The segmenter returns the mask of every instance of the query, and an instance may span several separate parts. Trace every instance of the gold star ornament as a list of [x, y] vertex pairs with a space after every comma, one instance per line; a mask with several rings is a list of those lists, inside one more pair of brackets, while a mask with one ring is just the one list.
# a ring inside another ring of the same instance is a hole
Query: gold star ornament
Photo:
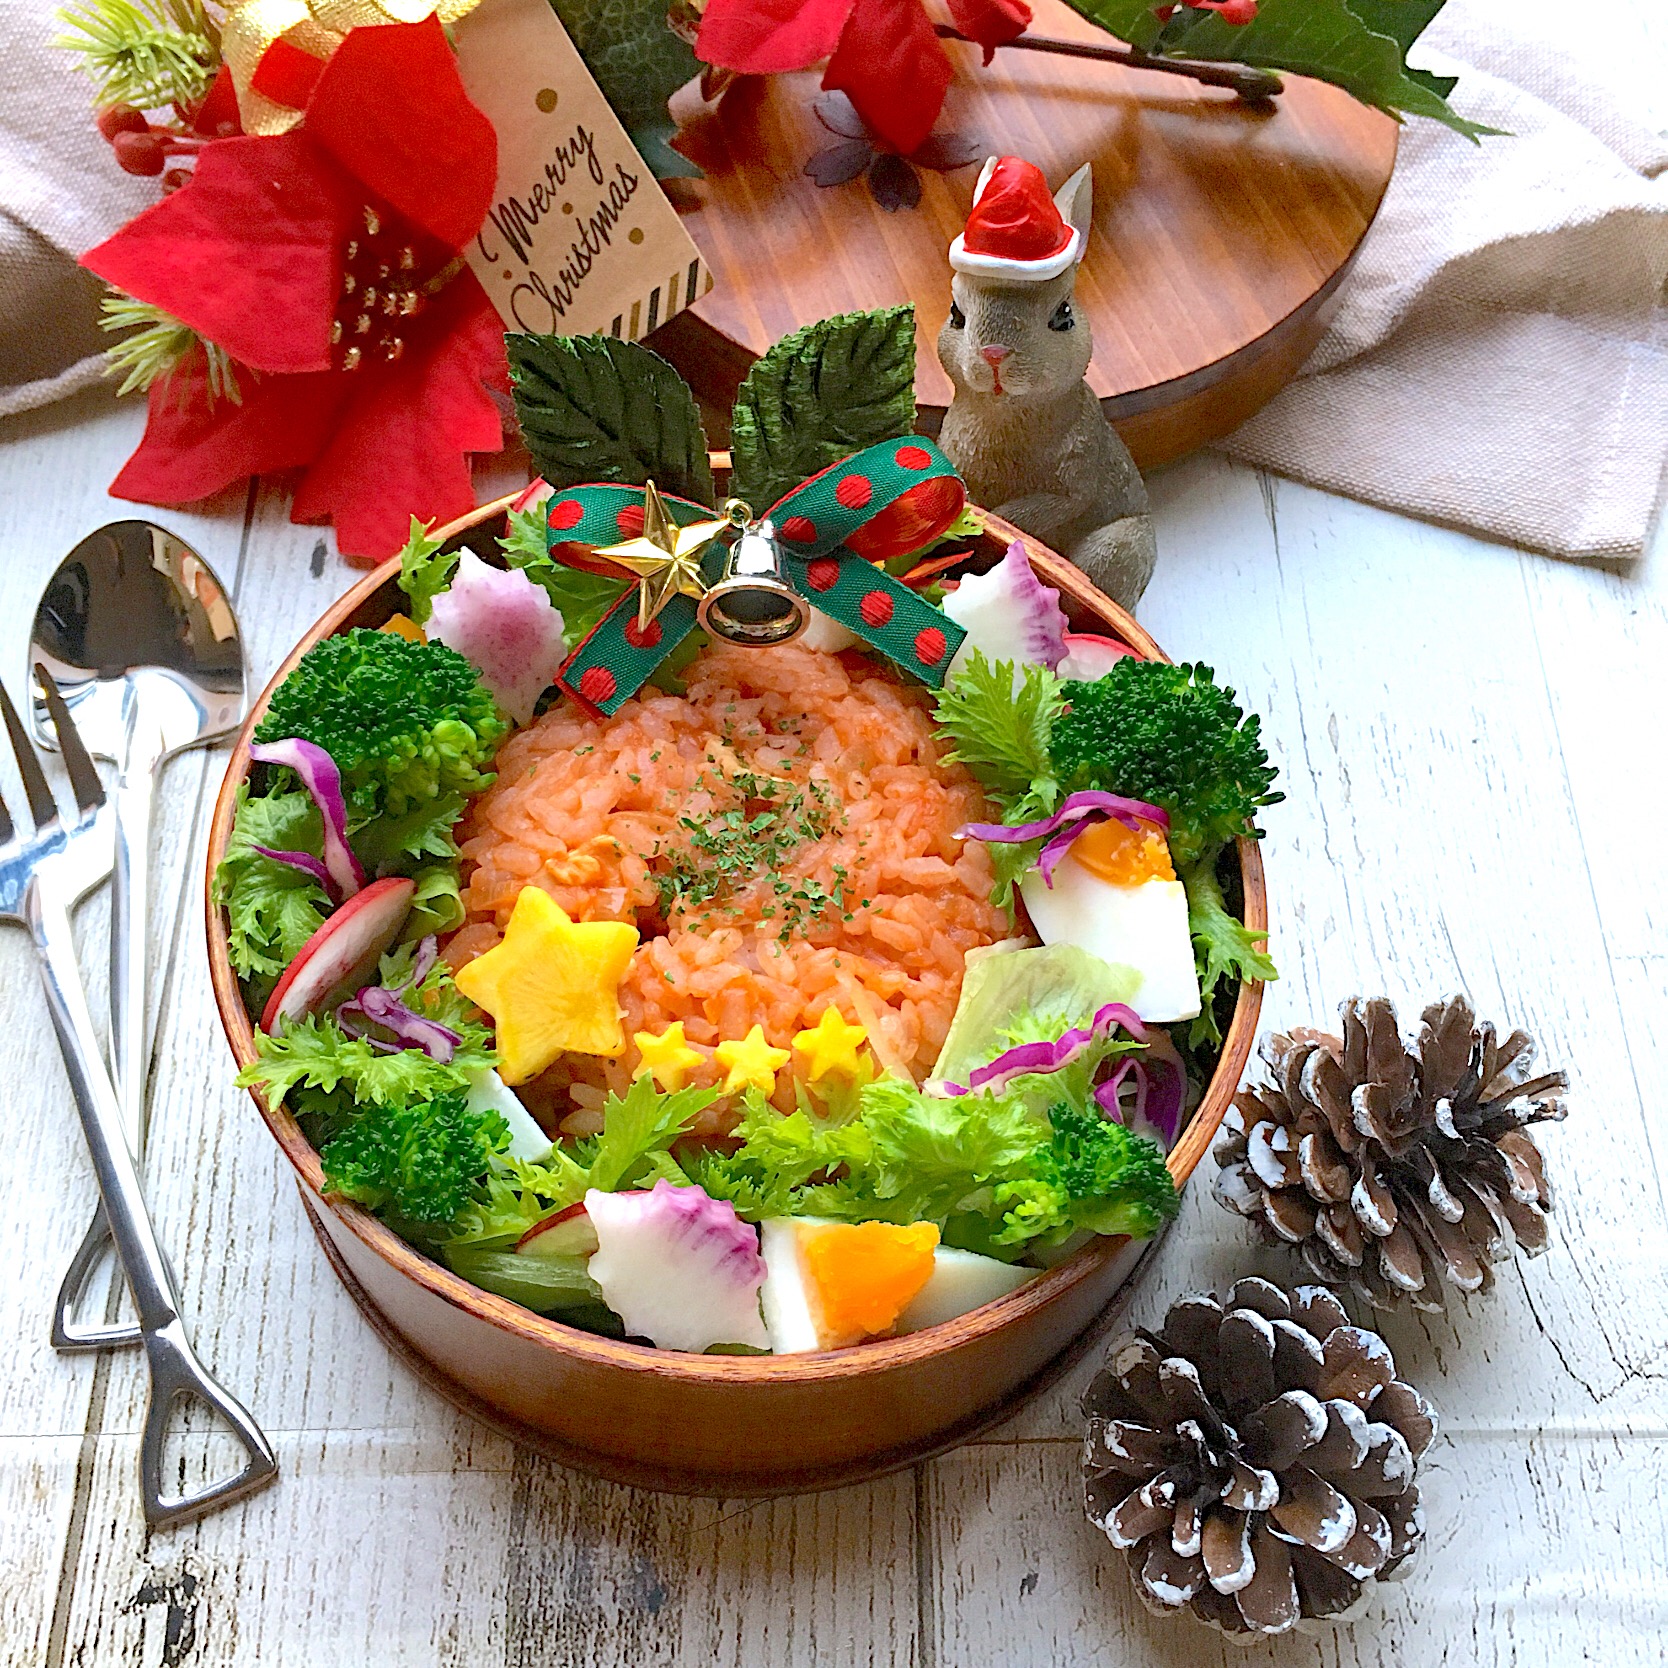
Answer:
[[728, 518], [698, 521], [680, 527], [670, 514], [652, 479], [645, 485], [644, 528], [640, 536], [613, 546], [596, 548], [594, 554], [638, 576], [638, 628], [643, 631], [675, 595], [681, 594], [699, 602], [708, 589], [700, 564], [709, 546], [733, 525]]

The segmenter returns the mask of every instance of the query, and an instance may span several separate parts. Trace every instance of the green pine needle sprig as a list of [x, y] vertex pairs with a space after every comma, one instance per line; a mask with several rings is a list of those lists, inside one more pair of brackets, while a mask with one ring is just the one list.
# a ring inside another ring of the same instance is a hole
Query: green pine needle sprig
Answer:
[[242, 395], [229, 354], [162, 309], [121, 294], [113, 294], [102, 301], [101, 330], [131, 332], [106, 350], [107, 375], [123, 377], [117, 393], [124, 395], [134, 391], [148, 391], [153, 383], [177, 370], [194, 349], [200, 347], [206, 357], [208, 390], [211, 402], [224, 398], [241, 405]]
[[128, 104], [147, 111], [177, 103], [189, 105], [202, 98], [218, 66], [218, 32], [200, 0], [83, 0], [78, 7], [62, 9], [57, 15], [68, 31], [54, 43], [81, 56], [80, 68], [96, 83], [99, 105]]

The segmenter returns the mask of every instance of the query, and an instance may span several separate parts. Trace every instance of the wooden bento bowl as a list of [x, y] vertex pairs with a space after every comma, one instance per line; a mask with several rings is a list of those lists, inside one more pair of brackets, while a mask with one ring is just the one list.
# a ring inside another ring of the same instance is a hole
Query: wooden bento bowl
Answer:
[[[477, 1418], [567, 1465], [631, 1485], [715, 1496], [763, 1496], [846, 1485], [896, 1469], [958, 1444], [1000, 1420], [1063, 1369], [1135, 1264], [1139, 1253], [1123, 1239], [1097, 1240], [1010, 1296], [926, 1331], [825, 1353], [781, 1358], [675, 1354], [579, 1331], [479, 1289], [411, 1247], [367, 1210], [324, 1195], [321, 1161], [286, 1107], [269, 1111], [255, 1094], [255, 1104], [296, 1173], [305, 1203], [330, 1262], [377, 1332], [433, 1387]], [[378, 626], [405, 606], [395, 559], [374, 570], [330, 608], [278, 669], [239, 734], [214, 812], [207, 859], [211, 878], [231, 833], [237, 788], [249, 770], [249, 740], [276, 686], [315, 641], [354, 626]], [[1167, 1164], [1181, 1187], [1213, 1139], [1249, 1057], [1261, 1001], [1260, 985], [1242, 985], [1216, 1073]], [[1074, 629], [1108, 630], [1148, 658], [1166, 658], [1141, 627], [1056, 554], [1026, 539], [1038, 575], [1058, 589]], [[208, 955], [219, 1014], [239, 1067], [255, 1059], [253, 1032], [229, 958], [223, 911], [207, 907]], [[441, 531], [448, 540], [490, 553], [511, 499], [485, 505]], [[1266, 898], [1257, 842], [1241, 839], [1238, 850], [1245, 921], [1266, 928]], [[990, 565], [1018, 533], [988, 515], [986, 531], [966, 562], [969, 571]]]

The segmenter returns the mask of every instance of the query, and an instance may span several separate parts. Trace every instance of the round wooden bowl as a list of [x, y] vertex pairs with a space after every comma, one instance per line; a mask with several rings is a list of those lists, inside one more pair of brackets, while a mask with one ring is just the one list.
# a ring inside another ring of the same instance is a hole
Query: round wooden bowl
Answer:
[[[1013, 1411], [1091, 1328], [1140, 1257], [1124, 1239], [1098, 1240], [1020, 1290], [942, 1326], [833, 1352], [783, 1358], [688, 1355], [664, 1352], [579, 1331], [476, 1288], [408, 1245], [367, 1210], [324, 1195], [320, 1158], [286, 1108], [268, 1111], [256, 1094], [255, 1104], [296, 1172], [306, 1204], [334, 1268], [374, 1326], [425, 1379], [467, 1411], [565, 1464], [636, 1486], [719, 1496], [768, 1495], [846, 1485], [909, 1464], [966, 1439]], [[231, 833], [237, 788], [248, 772], [250, 738], [276, 686], [315, 641], [354, 626], [377, 626], [404, 609], [396, 559], [378, 567], [331, 607], [290, 654], [256, 703], [237, 741], [215, 809], [207, 858], [211, 878]], [[1217, 1072], [1167, 1163], [1179, 1187], [1185, 1183], [1213, 1139], [1248, 1060], [1261, 1001], [1260, 985], [1241, 987]], [[1058, 590], [1075, 629], [1109, 630], [1149, 658], [1166, 658], [1144, 630], [1060, 557], [1027, 539], [1035, 570]], [[230, 962], [223, 913], [210, 902], [207, 913], [208, 956], [219, 1015], [239, 1067], [254, 1060], [253, 1030]], [[510, 498], [486, 505], [442, 531], [446, 539], [492, 554]], [[1266, 927], [1266, 897], [1257, 843], [1242, 839], [1238, 851], [1246, 922]], [[989, 566], [1018, 534], [990, 517], [968, 569]]]
[[[983, 69], [976, 46], [945, 42], [957, 72], [937, 129], [1037, 163], [1056, 187], [1083, 162], [1093, 163], [1095, 226], [1076, 294], [1095, 335], [1089, 383], [1142, 468], [1171, 460], [1232, 431], [1292, 378], [1324, 332], [1334, 296], [1375, 216], [1395, 165], [1397, 123], [1331, 85], [1289, 74], [1280, 98], [1260, 107], [1177, 76], [1006, 47]], [[679, 109], [682, 145], [708, 177], [671, 186], [715, 282], [710, 293], [666, 324], [652, 340], [706, 400], [715, 445], [747, 366], [783, 334], [834, 314], [913, 301], [918, 309], [917, 395], [925, 429], [933, 431], [952, 394], [933, 347], [949, 308], [948, 244], [966, 222], [978, 164], [945, 174], [919, 169], [924, 194], [918, 208], [887, 214], [860, 180], [825, 190], [802, 172], [809, 157], [842, 141], [818, 122], [819, 70], [738, 83], [714, 108]], [[1032, 33], [1107, 45], [1112, 39], [1060, 0], [1037, 0]]]

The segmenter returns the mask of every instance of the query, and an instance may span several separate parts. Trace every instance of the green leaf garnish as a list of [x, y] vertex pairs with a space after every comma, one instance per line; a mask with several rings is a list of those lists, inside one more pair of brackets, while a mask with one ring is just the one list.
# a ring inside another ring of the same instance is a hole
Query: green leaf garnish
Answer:
[[905, 305], [829, 318], [797, 330], [772, 346], [751, 368], [737, 396], [732, 425], [733, 490], [760, 514], [802, 481], [858, 450], [911, 432], [914, 422], [915, 323], [913, 306]]
[[511, 333], [506, 339], [519, 427], [541, 477], [558, 489], [583, 482], [606, 481], [640, 485], [651, 477], [662, 491], [710, 505], [713, 491], [705, 434], [693, 392], [668, 362], [640, 344], [604, 336], [571, 337]]

